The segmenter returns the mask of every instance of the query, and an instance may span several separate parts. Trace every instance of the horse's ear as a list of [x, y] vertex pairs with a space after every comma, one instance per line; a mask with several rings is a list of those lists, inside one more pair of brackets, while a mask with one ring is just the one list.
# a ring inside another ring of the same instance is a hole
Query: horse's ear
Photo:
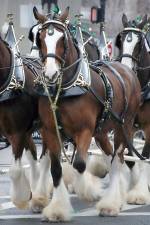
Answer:
[[143, 16], [145, 17], [143, 17], [141, 22], [138, 24], [138, 28], [140, 29], [144, 29], [143, 28], [147, 22], [148, 21], [147, 17], [147, 13], [146, 15]]
[[44, 23], [47, 19], [47, 17], [39, 13], [36, 7], [34, 5], [33, 10], [33, 12], [35, 19], [39, 21], [40, 23]]
[[128, 20], [126, 14], [123, 14], [122, 19], [122, 23], [124, 27], [124, 28], [128, 27]]
[[150, 16], [147, 20], [147, 23], [150, 23]]
[[69, 5], [65, 10], [63, 14], [59, 16], [59, 20], [63, 22], [64, 23], [65, 23], [69, 15]]

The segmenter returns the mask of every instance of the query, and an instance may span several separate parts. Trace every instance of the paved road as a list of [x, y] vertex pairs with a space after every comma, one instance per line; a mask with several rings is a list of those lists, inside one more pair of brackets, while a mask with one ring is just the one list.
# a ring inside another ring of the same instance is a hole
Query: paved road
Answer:
[[[70, 225], [70, 224], [75, 225], [92, 225], [90, 224], [97, 225], [135, 225], [150, 225], [150, 205], [145, 206], [129, 205], [125, 205], [124, 208], [118, 217], [99, 217], [95, 208], [95, 203], [91, 203], [83, 201], [78, 199], [76, 195], [71, 195], [71, 199], [74, 210], [74, 217], [72, 221], [65, 224]], [[0, 206], [1, 204], [0, 213], [0, 225], [35, 225], [33, 224], [39, 225], [44, 224], [40, 221], [42, 220], [41, 214], [34, 214], [29, 210], [22, 210], [16, 209], [10, 200], [9, 192], [10, 182], [9, 178], [7, 174], [2, 174], [4, 175], [0, 175]], [[11, 151], [9, 147], [5, 150], [0, 151], [0, 164], [6, 164], [11, 162]], [[25, 156], [23, 161], [26, 162]], [[37, 147], [40, 149], [40, 146]]]

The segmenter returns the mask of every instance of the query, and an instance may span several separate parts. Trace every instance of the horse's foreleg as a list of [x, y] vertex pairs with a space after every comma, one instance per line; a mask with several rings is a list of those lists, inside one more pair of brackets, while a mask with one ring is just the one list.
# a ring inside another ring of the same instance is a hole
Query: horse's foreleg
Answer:
[[122, 145], [120, 145], [118, 149], [117, 149], [111, 165], [109, 174], [110, 180], [109, 186], [106, 190], [102, 198], [97, 204], [97, 209], [100, 215], [107, 216], [114, 216], [118, 215], [119, 212], [123, 202], [122, 201], [122, 197], [120, 179], [120, 173], [122, 165], [119, 155], [122, 151]]
[[41, 154], [38, 166], [38, 178], [36, 179], [36, 183], [34, 187], [34, 189], [32, 193], [32, 199], [30, 203], [30, 206], [35, 213], [41, 212], [44, 207], [48, 204], [51, 192], [53, 187], [50, 173], [49, 172], [50, 164], [50, 160], [49, 156], [47, 152], [47, 148], [45, 144], [43, 142], [42, 150], [42, 154]]
[[108, 136], [106, 132], [105, 134], [104, 132], [100, 134], [96, 134], [95, 139], [95, 141], [99, 149], [102, 149], [103, 153], [104, 153], [103, 156], [105, 159], [105, 161], [107, 165], [107, 170], [105, 166], [105, 170], [106, 169], [105, 173], [107, 173], [111, 166], [111, 162], [113, 153], [113, 148], [112, 144], [111, 144]]
[[48, 206], [44, 208], [43, 213], [44, 217], [45, 217], [50, 221], [67, 221], [71, 219], [72, 208], [69, 197], [68, 192], [64, 183], [62, 175], [62, 169], [60, 161], [60, 155], [61, 153], [59, 144], [56, 135], [51, 133], [46, 130], [43, 134], [43, 138], [47, 143], [47, 147], [49, 151], [51, 162], [51, 173], [53, 181], [53, 193], [51, 201]]
[[30, 179], [30, 185], [32, 193], [34, 192], [35, 188], [37, 185], [38, 178], [39, 174], [38, 173], [37, 158], [37, 154], [36, 147], [34, 143], [31, 134], [30, 137], [29, 135], [25, 144], [26, 154], [26, 156], [29, 162], [30, 168], [29, 181]]
[[23, 167], [22, 168], [21, 159], [22, 155], [25, 144], [25, 134], [15, 134], [17, 135], [12, 135], [10, 139], [9, 140], [12, 145], [13, 156], [14, 156], [13, 162], [12, 166], [10, 170], [10, 177], [12, 182], [11, 183], [11, 198], [13, 203], [19, 208], [24, 208], [28, 207], [28, 204], [31, 197], [31, 192], [29, 182], [25, 174], [25, 171]]
[[[144, 147], [142, 153], [143, 156], [149, 159], [150, 159], [150, 127], [149, 125], [145, 131], [144, 129], [145, 137], [145, 142]], [[148, 179], [148, 186], [150, 189], [150, 178], [149, 180], [150, 176], [150, 167], [149, 169], [150, 166], [148, 165], [147, 164]]]
[[[74, 181], [74, 189], [75, 191], [78, 195], [81, 198], [92, 201], [93, 200], [99, 199], [101, 195], [101, 183], [99, 178], [95, 176], [94, 176], [86, 170], [86, 166], [87, 152], [91, 142], [92, 136], [90, 130], [85, 130], [75, 134], [74, 139], [76, 146], [77, 151], [74, 162], [73, 161], [73, 166], [77, 171]], [[93, 184], [94, 182], [94, 186]]]
[[[106, 189], [102, 198], [98, 203], [97, 206], [97, 211], [98, 209], [100, 215], [107, 216], [114, 216], [118, 215], [119, 212], [125, 198], [125, 192], [126, 184], [121, 172], [122, 172], [123, 156], [123, 151], [125, 147], [125, 139], [124, 141], [122, 130], [118, 130], [116, 129], [114, 137], [114, 152], [111, 144], [108, 138], [107, 134], [102, 134], [98, 137], [96, 137], [96, 142], [98, 141], [101, 147], [107, 156], [107, 160], [110, 165], [109, 178], [109, 185], [107, 189]], [[113, 154], [113, 159], [112, 157]]]
[[[146, 163], [141, 161], [141, 162], [135, 164], [131, 170], [131, 189], [128, 193], [127, 198], [127, 202], [130, 204], [148, 204], [150, 201], [150, 195], [148, 186], [149, 184], [149, 179], [148, 175], [149, 171], [149, 164]], [[144, 156], [147, 158], [149, 158], [150, 150], [150, 126], [146, 126], [144, 130], [145, 136], [145, 143], [142, 154]]]

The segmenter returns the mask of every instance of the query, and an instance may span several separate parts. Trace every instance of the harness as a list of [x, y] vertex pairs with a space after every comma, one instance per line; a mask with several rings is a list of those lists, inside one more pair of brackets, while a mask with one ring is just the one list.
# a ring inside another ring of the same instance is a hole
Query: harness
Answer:
[[[102, 80], [105, 92], [105, 100], [100, 97], [102, 96], [97, 95], [97, 94], [94, 89], [90, 86], [89, 89], [91, 92], [96, 98], [104, 107], [102, 114], [100, 117], [99, 119], [98, 117], [96, 130], [97, 132], [101, 131], [101, 130], [103, 126], [105, 121], [110, 118], [112, 110], [113, 94], [113, 89], [111, 84], [109, 80], [105, 74], [102, 69], [93, 63], [90, 64], [91, 69], [92, 69], [97, 72]], [[119, 118], [117, 118], [119, 121], [120, 122]], [[100, 63], [102, 66], [101, 62]]]
[[150, 80], [142, 89], [141, 95], [142, 97], [142, 101], [145, 102], [149, 100], [150, 100]]
[[[126, 90], [124, 82], [121, 76], [120, 75], [108, 62], [104, 61], [97, 61], [95, 62], [90, 64], [91, 68], [95, 70], [95, 71], [99, 73], [102, 79], [104, 84], [105, 92], [106, 99], [104, 100], [99, 96], [96, 94], [94, 90], [90, 87], [91, 92], [93, 93], [95, 97], [99, 100], [104, 107], [103, 116], [102, 114], [102, 119], [100, 122], [101, 125], [106, 119], [111, 117], [113, 118], [121, 124], [125, 123], [124, 122], [124, 116], [126, 112], [128, 105], [126, 94]], [[124, 99], [124, 110], [121, 115], [119, 115], [115, 112], [112, 110], [113, 98], [113, 90], [112, 85], [108, 78], [107, 79], [107, 75], [102, 71], [101, 66], [104, 66], [108, 68], [116, 77], [119, 81], [122, 87]]]
[[[126, 90], [124, 82], [122, 78], [118, 72], [110, 65], [106, 62], [102, 61], [104, 62], [100, 62], [92, 63], [90, 64], [90, 68], [91, 68], [98, 72], [101, 78], [104, 85], [105, 93], [105, 100], [98, 96], [94, 89], [91, 87], [90, 83], [84, 83], [82, 79], [81, 80], [81, 84], [74, 82], [73, 81], [71, 85], [67, 85], [66, 91], [67, 90], [69, 90], [74, 87], [78, 87], [81, 89], [85, 87], [86, 91], [90, 91], [103, 106], [103, 110], [102, 115], [98, 120], [98, 124], [96, 129], [97, 129], [101, 130], [105, 120], [110, 118], [111, 117], [121, 124], [127, 143], [130, 148], [130, 150], [132, 149], [136, 154], [136, 155], [142, 159], [146, 159], [140, 155], [133, 146], [128, 138], [124, 129], [124, 116], [126, 112], [128, 105], [126, 94]], [[122, 115], [118, 115], [115, 111], [114, 113], [112, 109], [113, 99], [113, 89], [111, 83], [107, 77], [107, 75], [102, 71], [103, 70], [99, 67], [103, 65], [106, 66], [116, 77], [119, 81], [121, 85], [123, 91], [124, 101], [124, 109], [121, 114]], [[82, 57], [77, 60], [71, 65], [67, 67], [65, 67], [64, 61], [66, 61], [66, 52], [64, 52], [64, 56], [61, 65], [61, 72], [60, 76], [62, 80], [62, 75], [65, 70], [65, 73], [67, 69], [69, 69], [80, 61], [82, 60], [83, 62], [85, 52], [82, 35], [82, 33], [79, 25], [79, 42], [78, 42]], [[59, 117], [57, 122], [56, 116], [56, 103], [58, 99], [59, 94], [58, 93], [60, 91], [61, 94], [61, 89], [59, 89], [59, 90], [55, 99], [54, 100], [55, 104], [53, 104], [51, 97], [48, 92], [47, 85], [47, 84], [43, 83], [46, 88], [47, 95], [50, 101], [53, 114], [54, 118], [55, 118], [56, 126], [57, 133], [60, 140], [60, 135], [58, 131], [60, 126], [60, 124], [58, 124], [58, 120], [61, 124], [61, 118]], [[67, 38], [66, 26], [61, 22], [60, 21], [48, 20], [43, 24], [43, 28], [46, 25], [55, 24], [62, 25], [63, 29], [64, 29], [65, 39], [65, 43], [67, 43], [68, 37]], [[49, 53], [45, 56], [44, 60], [48, 57], [59, 58], [54, 54]], [[59, 140], [60, 144], [61, 147], [61, 141]], [[68, 51], [68, 48], [66, 48], [66, 51]], [[64, 88], [62, 85], [62, 89]], [[58, 111], [57, 115], [59, 115]], [[51, 86], [50, 83], [49, 86]]]
[[27, 56], [22, 56], [22, 58], [24, 65], [25, 65], [31, 70], [35, 77], [34, 81], [35, 85], [37, 83], [41, 84], [40, 81], [41, 83], [41, 78], [44, 74], [43, 72], [44, 70], [43, 65], [40, 59], [38, 58]]
[[[9, 50], [11, 49], [7, 47], [10, 53], [11, 57], [11, 66], [9, 67], [10, 69], [10, 73], [9, 71], [8, 77], [4, 84], [0, 87], [0, 95], [4, 93], [6, 90], [10, 90], [11, 88], [11, 83], [14, 77], [15, 64], [14, 61], [14, 56], [11, 50]], [[4, 69], [7, 67], [3, 68], [0, 68], [0, 70]]]
[[[106, 62], [105, 61], [101, 61], [91, 62], [90, 67], [99, 73], [102, 80], [104, 84], [105, 93], [106, 95], [106, 99], [104, 100], [99, 97], [91, 87], [91, 81], [89, 69], [89, 65], [87, 59], [84, 46], [81, 28], [79, 23], [79, 25], [77, 25], [76, 34], [76, 38], [78, 45], [78, 49], [80, 49], [79, 59], [76, 61], [71, 65], [68, 67], [64, 67], [65, 63], [64, 65], [65, 58], [62, 60], [61, 58], [54, 54], [48, 53], [48, 54], [44, 56], [44, 60], [48, 57], [52, 57], [58, 59], [62, 62], [62, 67], [61, 71], [62, 73], [72, 67], [73, 65], [78, 63], [77, 71], [76, 72], [72, 79], [68, 82], [64, 84], [62, 82], [61, 91], [61, 95], [65, 90], [65, 92], [73, 88], [79, 87], [80, 90], [84, 89], [83, 93], [85, 94], [86, 92], [90, 90], [100, 101], [104, 107], [104, 113], [103, 111], [102, 121], [109, 117], [110, 112], [118, 121], [122, 123], [123, 118], [128, 106], [127, 101], [125, 87], [124, 82], [119, 73], [111, 66]], [[112, 113], [112, 105], [113, 91], [112, 86], [109, 80], [100, 67], [100, 66], [104, 65], [105, 66], [114, 73], [118, 80], [119, 80], [123, 90], [124, 99], [125, 99], [124, 107], [124, 111], [121, 116], [121, 117], [116, 114], [117, 113]], [[44, 23], [40, 29], [40, 30], [44, 28], [45, 26], [53, 24], [61, 25], [63, 27], [65, 36], [65, 44], [68, 39], [65, 24], [59, 21], [51, 20], [49, 20]], [[54, 87], [49, 81], [47, 84], [48, 87]], [[66, 96], [70, 97], [69, 95]], [[63, 95], [60, 96], [63, 97]], [[102, 124], [102, 122], [99, 123]]]
[[[0, 102], [1, 102], [8, 99], [16, 97], [20, 94], [22, 89], [24, 88], [25, 82], [25, 77], [23, 65], [19, 50], [16, 44], [17, 43], [16, 40], [13, 25], [12, 21], [11, 23], [10, 21], [7, 33], [4, 42], [1, 38], [1, 40], [6, 46], [10, 54], [11, 59], [9, 68], [10, 70], [6, 81], [0, 88]], [[0, 70], [3, 70], [7, 68], [8, 67], [2, 67], [4, 68], [0, 68]]]

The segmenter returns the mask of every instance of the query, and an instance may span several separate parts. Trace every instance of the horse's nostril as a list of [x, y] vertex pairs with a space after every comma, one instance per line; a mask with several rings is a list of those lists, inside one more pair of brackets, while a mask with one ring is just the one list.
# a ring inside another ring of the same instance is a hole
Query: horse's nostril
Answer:
[[55, 72], [53, 76], [52, 77], [51, 81], [54, 82], [55, 82], [58, 76], [58, 72]]
[[57, 75], [57, 72], [55, 72], [55, 74], [53, 76], [55, 79]]

